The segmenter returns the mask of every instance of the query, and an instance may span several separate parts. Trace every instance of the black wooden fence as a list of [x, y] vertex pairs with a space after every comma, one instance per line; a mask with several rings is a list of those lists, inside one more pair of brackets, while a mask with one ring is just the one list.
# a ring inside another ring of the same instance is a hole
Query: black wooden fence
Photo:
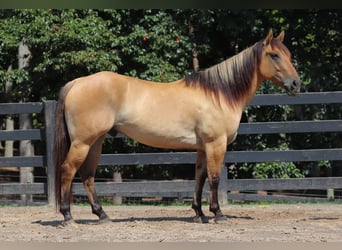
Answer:
[[[41, 129], [6, 131], [0, 131], [0, 141], [11, 140], [17, 141], [24, 140], [40, 140], [45, 141], [46, 149], [46, 154], [27, 157], [22, 156], [8, 157], [0, 157], [0, 168], [12, 166], [19, 167], [46, 167], [47, 177], [47, 183], [0, 183], [0, 195], [17, 194], [46, 194], [48, 198], [48, 204], [54, 204], [54, 175], [52, 157], [55, 101], [46, 101], [42, 103], [20, 103], [0, 104], [0, 115], [9, 114], [32, 113], [43, 113], [44, 117], [45, 127]], [[220, 202], [226, 204], [229, 190], [242, 191], [251, 190], [307, 190], [342, 189], [342, 177], [322, 177], [298, 179], [272, 179], [258, 180], [254, 179], [242, 180], [227, 180], [226, 168], [223, 169], [220, 187]], [[110, 182], [95, 183], [99, 195], [111, 195], [141, 197], [166, 196], [186, 196], [194, 192], [194, 181], [181, 180], [173, 181], [158, 181], [124, 182], [120, 183]], [[226, 153], [224, 163], [255, 162], [281, 162], [336, 161], [342, 161], [342, 148], [325, 148], [323, 149], [312, 149], [277, 151], [230, 151]], [[308, 121], [261, 122], [247, 123], [241, 123], [238, 134], [263, 134], [286, 133], [342, 132], [342, 120], [314, 120]], [[123, 154], [103, 154], [99, 165], [125, 165], [146, 164], [153, 165], [186, 164], [195, 162], [195, 152], [174, 152], [170, 153], [145, 153]], [[278, 105], [327, 104], [342, 104], [342, 91], [337, 92], [302, 93], [295, 97], [277, 94], [273, 95], [257, 95], [249, 105], [256, 106]], [[81, 195], [85, 194], [82, 184], [74, 183], [74, 192]], [[208, 188], [206, 184], [204, 196], [208, 195]], [[240, 199], [246, 198], [248, 194], [241, 194]], [[234, 197], [233, 193], [230, 197]]]

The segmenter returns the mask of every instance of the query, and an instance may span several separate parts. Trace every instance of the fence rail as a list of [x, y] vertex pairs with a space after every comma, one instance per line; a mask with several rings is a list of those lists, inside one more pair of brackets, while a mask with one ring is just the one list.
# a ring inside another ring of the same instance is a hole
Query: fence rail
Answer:
[[[45, 141], [46, 149], [46, 155], [4, 157], [0, 157], [0, 168], [12, 166], [19, 167], [47, 167], [47, 183], [0, 183], [0, 195], [17, 194], [47, 194], [49, 204], [54, 204], [54, 176], [52, 155], [53, 143], [55, 101], [47, 101], [42, 103], [12, 103], [0, 104], [0, 115], [30, 113], [42, 113], [44, 116], [45, 128], [37, 129], [6, 131], [0, 131], [0, 141], [11, 140], [32, 140]], [[331, 177], [295, 179], [237, 180], [227, 180], [225, 170], [220, 185], [221, 199], [224, 203], [227, 199], [227, 191], [264, 190], [321, 189], [342, 189], [342, 177]], [[321, 160], [338, 161], [342, 160], [342, 148], [329, 148], [325, 149], [311, 149], [276, 151], [227, 151], [225, 157], [225, 163], [252, 162], [321, 161]], [[194, 188], [194, 181], [152, 181], [113, 183], [96, 183], [97, 190], [100, 195], [142, 196], [170, 196], [179, 194], [186, 195], [192, 195]], [[239, 134], [260, 134], [293, 133], [334, 132], [342, 132], [342, 120], [316, 120], [310, 121], [261, 122], [249, 123], [240, 123]], [[103, 154], [100, 161], [100, 165], [127, 165], [146, 164], [153, 165], [184, 164], [195, 163], [196, 152], [173, 152], [171, 153], [146, 153], [124, 154]], [[342, 91], [335, 92], [311, 93], [302, 93], [295, 97], [291, 97], [284, 95], [257, 95], [249, 105], [254, 106], [283, 105], [330, 104], [342, 103]], [[75, 194], [85, 194], [81, 184], [75, 182], [74, 187]], [[204, 195], [208, 194], [208, 188], [206, 183]], [[249, 194], [241, 194], [239, 197], [246, 198]], [[237, 194], [229, 194], [229, 197], [237, 197]]]

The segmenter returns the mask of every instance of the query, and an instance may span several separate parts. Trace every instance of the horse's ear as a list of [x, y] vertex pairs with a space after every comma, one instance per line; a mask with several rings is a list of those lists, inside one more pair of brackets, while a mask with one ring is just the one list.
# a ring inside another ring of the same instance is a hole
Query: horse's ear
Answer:
[[285, 32], [283, 31], [275, 38], [281, 42], [283, 42], [285, 34]]
[[272, 40], [273, 38], [273, 33], [272, 29], [270, 29], [268, 34], [264, 40], [263, 43], [264, 46], [268, 46]]

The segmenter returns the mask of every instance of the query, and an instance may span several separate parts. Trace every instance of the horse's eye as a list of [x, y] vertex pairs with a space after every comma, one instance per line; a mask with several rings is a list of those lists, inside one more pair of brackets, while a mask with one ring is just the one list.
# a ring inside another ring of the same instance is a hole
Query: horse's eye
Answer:
[[279, 59], [279, 55], [276, 53], [269, 53], [270, 57], [274, 60]]

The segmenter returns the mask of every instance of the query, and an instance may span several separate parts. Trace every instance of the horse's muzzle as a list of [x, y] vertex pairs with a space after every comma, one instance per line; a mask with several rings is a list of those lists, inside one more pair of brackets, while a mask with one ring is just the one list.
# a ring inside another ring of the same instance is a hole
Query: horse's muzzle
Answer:
[[293, 96], [299, 93], [300, 92], [301, 82], [299, 79], [288, 79], [284, 81], [284, 86], [285, 90], [288, 95]]

